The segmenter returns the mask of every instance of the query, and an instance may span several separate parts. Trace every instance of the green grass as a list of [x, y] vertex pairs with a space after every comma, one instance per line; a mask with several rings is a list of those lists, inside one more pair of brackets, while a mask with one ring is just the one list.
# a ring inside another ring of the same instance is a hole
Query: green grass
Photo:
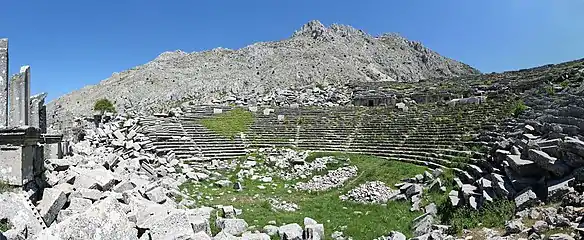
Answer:
[[7, 182], [0, 180], [0, 193], [6, 192], [11, 190], [13, 187], [8, 184]]
[[[372, 204], [360, 204], [341, 201], [338, 197], [364, 182], [377, 180], [382, 181], [392, 187], [404, 178], [412, 177], [425, 171], [425, 167], [363, 155], [336, 153], [313, 153], [307, 161], [313, 160], [317, 157], [334, 155], [340, 158], [350, 158], [350, 164], [359, 167], [358, 176], [346, 183], [339, 189], [333, 189], [328, 191], [312, 193], [285, 188], [284, 184], [293, 185], [294, 181], [285, 181], [275, 178], [273, 182], [274, 186], [263, 184], [268, 187], [263, 190], [257, 188], [258, 182], [247, 180], [243, 181], [244, 191], [235, 192], [230, 189], [220, 189], [210, 188], [210, 183], [187, 183], [182, 185], [181, 189], [191, 194], [203, 193], [204, 196], [213, 196], [212, 200], [203, 199], [199, 203], [207, 206], [220, 205], [232, 205], [243, 210], [242, 216], [249, 224], [260, 228], [267, 225], [269, 221], [274, 220], [280, 225], [286, 223], [298, 223], [302, 225], [304, 217], [310, 217], [324, 224], [327, 238], [335, 231], [340, 230], [342, 226], [346, 226], [345, 235], [358, 239], [373, 239], [383, 235], [392, 230], [403, 232], [404, 234], [411, 235], [411, 225], [413, 219], [421, 214], [420, 212], [410, 212], [410, 203], [404, 201], [396, 202], [390, 202], [386, 205]], [[267, 199], [271, 197], [277, 197], [281, 200], [297, 204], [300, 208], [295, 212], [289, 212], [273, 211]], [[258, 164], [263, 160], [258, 159]], [[224, 174], [229, 176], [229, 172]]]
[[450, 205], [446, 199], [438, 206], [441, 217], [441, 221], [445, 224], [451, 225], [451, 233], [461, 233], [463, 229], [472, 229], [480, 226], [489, 228], [504, 227], [505, 222], [513, 217], [515, 210], [515, 206], [514, 202], [506, 200], [496, 200], [492, 202], [485, 203], [481, 209], [477, 211], [468, 207], [457, 207], [455, 208]]
[[250, 112], [240, 108], [237, 108], [230, 111], [223, 113], [217, 115], [211, 118], [204, 119], [200, 120], [202, 125], [218, 134], [232, 139], [241, 132], [245, 132], [253, 122], [254, 120], [253, 114]]
[[10, 229], [11, 229], [10, 225], [6, 219], [0, 219], [0, 232], [5, 232], [9, 230]]

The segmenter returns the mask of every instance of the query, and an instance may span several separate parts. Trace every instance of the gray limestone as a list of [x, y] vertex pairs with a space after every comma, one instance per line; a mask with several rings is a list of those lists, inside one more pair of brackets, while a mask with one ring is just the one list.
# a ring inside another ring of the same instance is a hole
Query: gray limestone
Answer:
[[191, 236], [195, 234], [190, 222], [188, 215], [184, 211], [179, 211], [166, 216], [168, 217], [158, 219], [158, 221], [151, 226], [150, 230], [152, 239], [175, 239], [181, 236]]
[[66, 209], [77, 213], [83, 212], [88, 209], [92, 205], [92, 201], [88, 199], [81, 198], [75, 197], [71, 197], [69, 201], [70, 203], [68, 208]]
[[67, 239], [90, 240], [96, 239], [129, 240], [137, 240], [138, 231], [128, 219], [123, 208], [122, 204], [113, 198], [106, 198], [93, 206], [86, 211], [80, 214], [73, 215], [62, 222], [53, 225], [49, 228], [44, 230], [38, 235], [38, 239]]
[[556, 158], [551, 156], [544, 152], [539, 150], [530, 149], [528, 152], [529, 158], [542, 168], [548, 171], [557, 176], [563, 176], [569, 172], [570, 170], [569, 166], [560, 161]]
[[20, 73], [13, 76], [9, 86], [10, 87], [9, 96], [9, 126], [17, 127], [20, 126], [25, 126], [29, 125], [29, 114], [30, 92], [30, 66], [24, 66], [20, 68]]
[[2, 38], [4, 39], [0, 39], [0, 127], [4, 126], [8, 126], [8, 79], [9, 81], [8, 74], [9, 67], [8, 50], [8, 39]]
[[65, 204], [67, 202], [67, 198], [64, 192], [58, 189], [46, 188], [43, 192], [43, 197], [41, 201], [37, 207], [43, 219], [48, 227], [55, 220], [59, 212]]
[[40, 128], [42, 133], [46, 133], [46, 110], [44, 110], [45, 99], [47, 95], [47, 93], [41, 93], [30, 97], [29, 116], [29, 125], [35, 127]]
[[516, 196], [515, 199], [516, 209], [521, 210], [534, 205], [537, 201], [537, 197], [535, 193], [530, 189], [532, 188], [528, 188], [521, 193]]
[[[215, 98], [232, 98], [232, 96], [221, 96], [221, 92], [227, 93], [234, 89], [243, 95], [251, 91], [272, 93], [277, 88], [284, 89], [288, 87], [304, 85], [318, 81], [338, 85], [351, 81], [374, 81], [388, 79], [413, 82], [434, 77], [459, 76], [478, 72], [466, 65], [439, 55], [416, 42], [408, 40], [395, 34], [374, 37], [350, 26], [334, 25], [326, 27], [316, 20], [305, 25], [315, 27], [303, 28], [292, 37], [282, 41], [256, 44], [237, 50], [219, 48], [201, 53], [188, 53], [180, 51], [163, 53], [151, 62], [132, 70], [114, 74], [107, 80], [89, 89], [83, 89], [64, 96], [48, 104], [47, 110], [52, 113], [49, 119], [49, 124], [59, 124], [68, 123], [67, 119], [89, 112], [97, 99], [106, 98], [116, 103], [116, 107], [120, 112], [130, 108], [137, 112], [161, 112], [166, 105], [193, 97], [193, 93], [198, 93], [196, 103], [210, 103]], [[313, 36], [313, 31], [322, 33]], [[257, 99], [261, 99], [264, 95], [258, 95]], [[65, 127], [56, 126], [57, 130]], [[370, 74], [375, 72], [384, 74]]]
[[243, 219], [231, 219], [219, 218], [216, 220], [216, 224], [219, 229], [221, 229], [227, 233], [234, 235], [239, 235], [246, 231], [248, 227], [248, 226], [247, 222]]
[[295, 223], [291, 223], [293, 224], [289, 224], [279, 227], [279, 228], [278, 232], [280, 236], [280, 239], [289, 240], [302, 240], [303, 238], [303, 230], [300, 225], [299, 225]]
[[7, 192], [3, 193], [0, 193], [0, 219], [7, 219], [9, 224], [15, 228], [26, 228], [29, 234], [34, 235], [40, 232], [45, 226], [44, 222], [35, 209], [31, 207], [30, 202], [27, 202], [26, 196], [21, 192]]

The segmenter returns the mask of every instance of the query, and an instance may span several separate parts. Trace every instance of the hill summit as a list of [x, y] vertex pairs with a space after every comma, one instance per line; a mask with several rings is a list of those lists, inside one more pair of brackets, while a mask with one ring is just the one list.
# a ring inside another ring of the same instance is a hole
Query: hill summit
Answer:
[[442, 56], [419, 43], [408, 40], [396, 34], [387, 34], [375, 37], [353, 27], [334, 24], [326, 28], [320, 21], [310, 21], [300, 28], [288, 39], [271, 42], [259, 42], [237, 50], [218, 48], [207, 51], [188, 53], [182, 51], [164, 52], [152, 61], [120, 73], [115, 73], [109, 78], [96, 85], [88, 86], [60, 97], [48, 104], [48, 123], [52, 125], [72, 117], [89, 114], [95, 101], [104, 97], [114, 102], [119, 112], [149, 113], [173, 106], [178, 102], [191, 101], [198, 103], [208, 103], [214, 98], [230, 94], [240, 96], [260, 95], [273, 90], [292, 87], [300, 87], [317, 84], [337, 86], [357, 82], [386, 81], [415, 82], [421, 80], [439, 77], [452, 77], [479, 73], [475, 68]]

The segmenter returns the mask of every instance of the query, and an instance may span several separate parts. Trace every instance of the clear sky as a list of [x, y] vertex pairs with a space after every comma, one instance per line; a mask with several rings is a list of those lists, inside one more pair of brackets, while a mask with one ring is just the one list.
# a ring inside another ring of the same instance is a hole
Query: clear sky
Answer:
[[584, 0], [383, 0], [222, 0], [207, 1], [197, 0], [0, 0], [0, 37], [10, 38], [10, 74], [16, 73], [21, 65], [31, 65], [33, 94], [43, 91], [49, 92], [49, 100], [89, 84], [95, 84], [117, 72], [148, 62], [163, 52], [180, 49], [189, 52], [222, 47], [237, 49], [258, 41], [269, 41], [285, 39], [309, 20], [318, 19], [326, 25], [337, 23], [351, 25], [374, 35], [389, 32], [396, 32], [410, 39], [418, 41], [443, 55], [466, 63], [484, 72], [511, 70], [584, 58]]

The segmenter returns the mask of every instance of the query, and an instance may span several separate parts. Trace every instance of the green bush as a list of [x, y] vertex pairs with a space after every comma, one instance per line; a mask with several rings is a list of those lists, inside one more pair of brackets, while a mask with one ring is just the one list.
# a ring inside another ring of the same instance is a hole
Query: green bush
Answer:
[[560, 85], [564, 88], [568, 87], [570, 83], [568, 80], [565, 80], [561, 82]]
[[517, 117], [526, 111], [528, 107], [525, 105], [523, 101], [519, 100], [520, 101], [517, 101], [511, 105], [510, 112], [512, 116]]
[[547, 86], [543, 89], [546, 91], [544, 92], [548, 94], [546, 95], [554, 95], [555, 93], [555, 88], [554, 90], [553, 86]]
[[5, 232], [11, 229], [11, 227], [7, 220], [8, 219], [0, 219], [0, 232]]
[[116, 112], [115, 108], [112, 102], [107, 99], [103, 98], [104, 99], [100, 99], [95, 102], [93, 110], [98, 111], [99, 111], [103, 114], [105, 112], [112, 112], [112, 113]]

